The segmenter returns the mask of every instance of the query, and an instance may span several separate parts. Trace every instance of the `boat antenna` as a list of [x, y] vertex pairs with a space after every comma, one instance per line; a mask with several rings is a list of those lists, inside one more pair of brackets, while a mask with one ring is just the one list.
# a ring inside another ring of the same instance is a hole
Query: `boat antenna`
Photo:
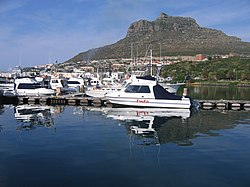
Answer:
[[19, 65], [17, 66], [21, 67], [22, 55], [22, 47], [20, 50], [19, 63]]

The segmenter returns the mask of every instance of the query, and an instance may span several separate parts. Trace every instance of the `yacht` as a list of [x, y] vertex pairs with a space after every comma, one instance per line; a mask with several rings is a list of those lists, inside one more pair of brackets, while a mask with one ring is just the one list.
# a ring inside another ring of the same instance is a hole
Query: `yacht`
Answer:
[[50, 88], [56, 91], [56, 92], [62, 94], [60, 93], [65, 93], [63, 94], [68, 93], [75, 92], [77, 91], [76, 88], [70, 87], [69, 88], [68, 83], [66, 79], [64, 78], [62, 78], [52, 77], [49, 82]]
[[99, 98], [104, 98], [105, 96], [105, 94], [112, 92], [121, 91], [122, 89], [122, 87], [120, 86], [103, 86], [105, 87], [98, 88], [92, 87], [91, 89], [85, 90], [85, 92], [86, 96], [90, 97]]
[[142, 77], [138, 77], [132, 81], [129, 85], [120, 91], [118, 92], [113, 92], [105, 94], [105, 96], [109, 102], [113, 104], [114, 105], [131, 106], [136, 107], [148, 107], [171, 108], [190, 108], [191, 106], [191, 99], [188, 97], [175, 95], [170, 93], [157, 83], [157, 81], [154, 77], [150, 76], [146, 76]]
[[12, 79], [5, 77], [0, 77], [0, 90], [13, 90], [14, 88], [14, 83], [13, 79]]
[[21, 78], [16, 78], [14, 82], [14, 89], [12, 90], [4, 91], [3, 95], [6, 96], [37, 96], [50, 95], [54, 95], [55, 93], [55, 91], [51, 89], [43, 87], [34, 77], [19, 77]]
[[89, 87], [85, 90], [85, 94], [90, 97], [99, 98], [104, 98], [106, 94], [110, 93], [115, 92], [121, 91], [123, 89], [129, 84], [131, 83], [133, 79], [136, 79], [136, 75], [132, 76], [127, 79], [126, 79], [121, 83], [117, 83], [112, 80], [113, 81], [108, 81], [111, 79], [105, 78], [104, 78], [102, 82], [102, 86], [98, 88], [99, 87], [93, 87], [95, 86]]
[[69, 88], [72, 88], [80, 90], [78, 91], [83, 90], [85, 84], [84, 83], [84, 79], [80, 77], [72, 77], [68, 79], [67, 83]]

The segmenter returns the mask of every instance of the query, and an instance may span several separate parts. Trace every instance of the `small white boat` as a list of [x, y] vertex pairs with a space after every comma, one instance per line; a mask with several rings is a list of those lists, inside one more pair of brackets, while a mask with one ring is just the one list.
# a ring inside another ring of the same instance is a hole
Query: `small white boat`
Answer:
[[77, 90], [78, 91], [83, 90], [85, 83], [84, 84], [84, 79], [79, 77], [80, 78], [76, 77], [72, 77], [68, 79], [67, 84], [69, 88], [73, 88]]
[[13, 90], [14, 88], [14, 83], [13, 79], [5, 78], [7, 77], [0, 77], [0, 90]]
[[172, 94], [165, 90], [162, 86], [157, 83], [156, 79], [150, 76], [147, 76], [143, 77], [138, 77], [134, 80], [127, 87], [122, 90], [118, 92], [107, 93], [105, 96], [112, 104], [117, 105], [129, 106], [138, 107], [148, 107], [169, 108], [190, 108], [191, 106], [191, 101], [189, 97], [184, 96], [180, 96]]
[[60, 78], [52, 77], [50, 80], [49, 84], [51, 89], [52, 89], [58, 93], [58, 92], [63, 93], [67, 93], [76, 92], [76, 88], [70, 87], [69, 87], [66, 79], [64, 78]]
[[106, 87], [107, 86], [97, 89], [93, 87], [91, 89], [87, 90], [85, 90], [85, 94], [90, 97], [98, 98], [102, 98], [106, 96], [104, 95], [111, 92], [121, 91], [122, 89], [122, 87], [120, 86], [110, 86]]
[[126, 79], [121, 83], [116, 83], [113, 81], [108, 82], [107, 80], [111, 80], [108, 78], [104, 80], [106, 80], [106, 84], [105, 81], [100, 88], [96, 88], [95, 86], [89, 87], [85, 90], [85, 94], [90, 97], [100, 98], [104, 98], [106, 94], [121, 91], [123, 89], [133, 81], [137, 77], [134, 75], [129, 78], [130, 79]]
[[6, 91], [4, 91], [3, 95], [6, 96], [37, 96], [50, 95], [54, 95], [55, 93], [55, 91], [54, 90], [43, 87], [40, 83], [37, 82], [35, 78], [31, 77], [22, 77], [20, 78], [16, 78], [14, 82], [14, 90]]

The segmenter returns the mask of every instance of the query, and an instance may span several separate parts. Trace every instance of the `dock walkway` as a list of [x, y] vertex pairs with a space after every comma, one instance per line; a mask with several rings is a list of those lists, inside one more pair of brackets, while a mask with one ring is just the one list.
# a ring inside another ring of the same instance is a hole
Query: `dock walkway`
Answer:
[[[84, 106], [96, 106], [98, 107], [105, 106], [109, 105], [109, 102], [104, 98], [96, 98], [86, 97], [83, 95], [64, 95], [60, 96], [49, 96], [51, 97], [45, 96], [35, 96], [29, 97], [5, 98], [1, 103], [5, 104], [8, 98], [8, 103], [13, 104], [33, 104], [54, 105], [63, 105]], [[250, 100], [195, 100], [200, 103], [201, 109], [211, 109], [230, 110], [250, 110]]]

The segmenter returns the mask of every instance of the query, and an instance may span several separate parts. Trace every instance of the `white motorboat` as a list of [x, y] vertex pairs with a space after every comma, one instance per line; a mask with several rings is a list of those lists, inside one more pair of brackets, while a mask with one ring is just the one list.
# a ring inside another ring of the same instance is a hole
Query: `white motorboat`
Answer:
[[79, 78], [77, 77], [72, 77], [68, 79], [67, 84], [69, 88], [73, 88], [77, 90], [78, 91], [83, 90], [85, 83], [84, 84], [84, 79], [80, 77]]
[[6, 96], [37, 96], [50, 95], [54, 95], [55, 93], [55, 91], [51, 89], [43, 87], [40, 83], [37, 82], [35, 78], [31, 77], [22, 77], [20, 78], [16, 78], [14, 82], [14, 90], [8, 91], [4, 91], [3, 95]]
[[85, 94], [90, 97], [98, 98], [102, 98], [106, 96], [104, 95], [111, 92], [121, 91], [122, 89], [122, 87], [120, 86], [110, 86], [106, 87], [107, 86], [97, 89], [93, 87], [91, 89], [87, 90], [85, 90]]
[[58, 93], [67, 93], [74, 92], [78, 91], [75, 89], [77, 88], [69, 87], [66, 79], [64, 78], [60, 78], [52, 77], [49, 82], [50, 87]]
[[107, 80], [111, 80], [109, 79], [103, 79], [105, 80], [101, 87], [99, 88], [94, 87], [96, 86], [89, 87], [85, 90], [85, 94], [90, 97], [100, 98], [104, 98], [106, 94], [121, 91], [123, 89], [133, 81], [137, 77], [134, 75], [127, 79], [126, 79], [121, 83], [116, 83], [113, 81], [108, 82]]
[[5, 78], [7, 77], [0, 77], [0, 90], [13, 90], [14, 88], [14, 83], [13, 79]]
[[165, 90], [162, 86], [157, 83], [156, 79], [150, 76], [147, 76], [143, 77], [138, 77], [134, 80], [127, 87], [122, 90], [118, 92], [107, 93], [105, 96], [112, 104], [117, 105], [129, 106], [138, 107], [149, 107], [170, 108], [190, 108], [191, 106], [191, 101], [189, 97], [184, 96], [180, 96], [172, 94]]

